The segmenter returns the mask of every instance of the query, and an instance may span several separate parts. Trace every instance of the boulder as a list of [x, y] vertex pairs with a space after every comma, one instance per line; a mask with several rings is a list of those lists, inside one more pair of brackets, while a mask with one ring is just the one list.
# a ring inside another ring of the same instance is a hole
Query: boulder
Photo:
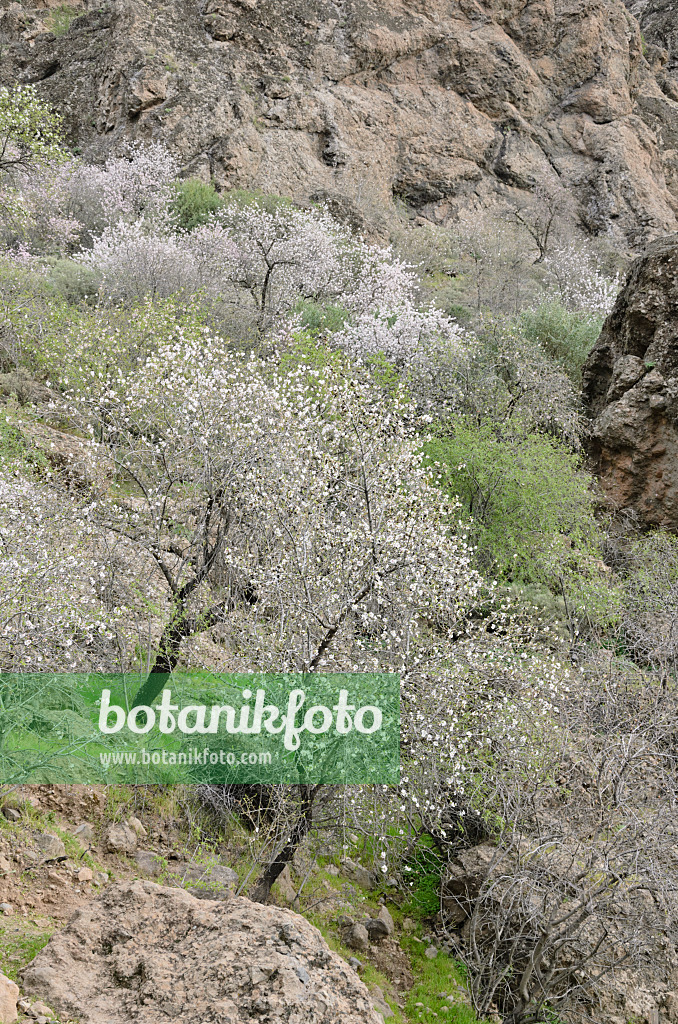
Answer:
[[171, 866], [170, 876], [179, 884], [198, 898], [215, 900], [220, 899], [227, 899], [232, 891], [239, 883], [239, 876], [232, 868], [216, 863], [201, 864], [194, 862], [179, 862]]
[[61, 839], [55, 835], [47, 832], [45, 833], [34, 833], [33, 844], [43, 861], [57, 860], [66, 856], [65, 846]]
[[106, 852], [131, 855], [137, 850], [137, 836], [134, 830], [126, 823], [114, 823], [109, 825], [104, 834], [103, 841], [104, 848]]
[[382, 906], [377, 916], [377, 919], [383, 922], [386, 927], [387, 933], [390, 936], [394, 934], [395, 929], [395, 925], [392, 917], [386, 906]]
[[360, 923], [355, 923], [349, 930], [345, 938], [346, 944], [352, 949], [357, 950], [366, 950], [369, 946], [369, 933], [365, 925]]
[[493, 859], [496, 857], [496, 848], [488, 844], [482, 844], [459, 853], [449, 865], [442, 887], [442, 908], [448, 924], [461, 923], [469, 915], [472, 905], [491, 869]]
[[623, 289], [583, 370], [583, 396], [592, 422], [587, 449], [603, 488], [615, 508], [633, 510], [641, 527], [659, 527], [678, 532], [678, 233], [652, 244], [631, 267]]
[[341, 870], [343, 875], [351, 880], [364, 889], [370, 889], [374, 887], [374, 879], [371, 873], [363, 866], [357, 863], [347, 856], [341, 860]]
[[93, 827], [88, 822], [79, 824], [74, 831], [74, 835], [78, 838], [83, 845], [88, 846], [94, 841], [95, 835]]
[[153, 851], [143, 850], [137, 850], [134, 854], [134, 860], [141, 872], [152, 877], [158, 877], [161, 873], [164, 867], [164, 859]]
[[16, 984], [9, 979], [4, 974], [0, 973], [0, 1024], [12, 1024], [18, 1019], [17, 1003], [20, 993], [19, 989]]
[[232, 1024], [248, 1024], [254, 1019], [301, 1021], [310, 1024], [380, 1024], [365, 986], [344, 960], [328, 948], [318, 929], [292, 911], [256, 904], [241, 896], [225, 901], [201, 901], [182, 889], [160, 886], [146, 879], [116, 884], [75, 913], [66, 928], [56, 934], [23, 973], [23, 989], [46, 1002], [63, 1018], [75, 1017], [84, 1024], [127, 1024], [131, 1020], [143, 1020], [144, 1024], [165, 1024], [169, 1021], [196, 1024], [209, 1020], [230, 1020]]
[[364, 926], [367, 931], [370, 942], [380, 941], [388, 936], [389, 934], [387, 926], [384, 921], [377, 919], [369, 919], [363, 922]]

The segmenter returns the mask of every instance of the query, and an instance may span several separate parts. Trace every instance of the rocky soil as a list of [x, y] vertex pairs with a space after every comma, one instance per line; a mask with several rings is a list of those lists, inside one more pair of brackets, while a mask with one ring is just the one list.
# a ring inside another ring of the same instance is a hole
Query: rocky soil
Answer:
[[[660, 44], [644, 44], [638, 23], [619, 0], [321, 0], [177, 0], [169, 5], [143, 0], [80, 1], [81, 16], [57, 28], [46, 2], [2, 3], [2, 80], [33, 83], [65, 113], [72, 141], [87, 155], [100, 159], [132, 139], [166, 141], [188, 173], [213, 180], [221, 187], [254, 187], [304, 198], [325, 198], [363, 211], [399, 199], [429, 218], [443, 223], [464, 212], [528, 200], [536, 186], [569, 202], [571, 221], [633, 248], [678, 226], [678, 84], [662, 30], [655, 30]], [[645, 18], [659, 20], [662, 0], [649, 0]], [[663, 1], [669, 26], [673, 0]]]
[[616, 507], [634, 510], [641, 525], [678, 531], [678, 235], [674, 234], [653, 244], [632, 266], [625, 285], [584, 369], [584, 396], [592, 418], [590, 453], [604, 489]]
[[[187, 833], [185, 820], [161, 794], [143, 796], [141, 803], [118, 803], [103, 786], [28, 786], [17, 803], [2, 805], [0, 816], [0, 1024], [32, 1019], [41, 1024], [58, 1016], [60, 1023], [96, 1021], [202, 1021], [240, 1020], [224, 1009], [229, 999], [236, 1001], [243, 1019], [259, 1018], [264, 1001], [275, 1019], [312, 1022], [327, 1004], [324, 1019], [334, 1020], [348, 998], [354, 1017], [368, 992], [363, 1018], [378, 1024], [402, 1011], [416, 980], [411, 957], [401, 944], [401, 936], [418, 927], [413, 920], [397, 925], [376, 891], [373, 874], [350, 859], [321, 868], [309, 854], [301, 851], [273, 888], [273, 905], [265, 908], [236, 894], [242, 882], [231, 864], [243, 866], [244, 848]], [[184, 964], [179, 998], [196, 1009], [176, 1007], [167, 989], [180, 961]], [[330, 950], [318, 930], [296, 911], [309, 909], [331, 936], [341, 955]], [[138, 971], [122, 972], [121, 963], [134, 949], [140, 953]], [[441, 946], [432, 935], [410, 941], [436, 955]], [[450, 981], [450, 1004], [469, 1000], [464, 988]], [[261, 962], [263, 975], [254, 982], [251, 967]], [[293, 971], [272, 972], [281, 955], [289, 957], [278, 965]], [[133, 945], [124, 940], [124, 930], [136, 937]], [[296, 896], [305, 878], [303, 900]], [[300, 1017], [290, 1013], [295, 999]], [[105, 936], [118, 935], [111, 945]]]

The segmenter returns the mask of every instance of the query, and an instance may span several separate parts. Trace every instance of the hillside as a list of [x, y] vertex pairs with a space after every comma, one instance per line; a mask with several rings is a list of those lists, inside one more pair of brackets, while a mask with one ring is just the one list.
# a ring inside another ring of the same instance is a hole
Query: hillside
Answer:
[[678, 1017], [678, 84], [673, 16], [662, 0], [626, 8], [617, 0], [374, 3], [249, 0], [0, 3], [0, 1024], [383, 1024], [676, 1024]]

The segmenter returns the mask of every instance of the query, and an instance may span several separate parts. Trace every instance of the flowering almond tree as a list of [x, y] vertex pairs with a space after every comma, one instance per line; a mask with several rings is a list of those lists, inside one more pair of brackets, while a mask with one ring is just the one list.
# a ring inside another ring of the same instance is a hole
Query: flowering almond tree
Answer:
[[234, 357], [217, 338], [183, 338], [160, 348], [139, 369], [127, 374], [114, 370], [81, 386], [89, 392], [76, 400], [92, 434], [109, 449], [119, 476], [116, 490], [96, 507], [99, 524], [125, 535], [148, 554], [166, 583], [169, 612], [160, 640], [145, 699], [177, 665], [184, 639], [217, 625], [229, 647], [251, 667], [296, 671], [399, 668], [415, 658], [425, 622], [435, 620], [441, 630], [454, 630], [472, 603], [481, 585], [463, 541], [453, 536], [454, 509], [432, 484], [421, 460], [420, 443], [402, 397], [386, 398], [368, 376], [337, 364], [321, 372], [303, 364], [284, 376], [264, 361]]
[[[91, 511], [102, 532], [122, 534], [154, 564], [165, 585], [167, 610], [150, 672], [134, 703], [148, 706], [163, 688], [190, 637], [209, 629], [222, 639], [238, 669], [279, 671], [406, 671], [456, 636], [483, 584], [471, 565], [471, 553], [455, 532], [455, 507], [433, 485], [423, 462], [413, 412], [401, 395], [387, 397], [368, 375], [338, 359], [321, 370], [304, 363], [284, 374], [267, 362], [235, 356], [216, 337], [184, 337], [157, 349], [139, 369], [85, 381], [75, 403], [97, 442], [104, 444], [116, 466], [117, 487]], [[263, 874], [257, 893], [263, 900], [309, 827], [314, 792], [304, 793], [292, 831]]]

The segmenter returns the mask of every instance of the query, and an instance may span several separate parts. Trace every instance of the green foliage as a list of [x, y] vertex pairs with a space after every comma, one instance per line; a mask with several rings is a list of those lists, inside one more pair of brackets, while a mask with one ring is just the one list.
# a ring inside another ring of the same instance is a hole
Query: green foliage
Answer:
[[16, 166], [42, 165], [63, 159], [65, 155], [61, 147], [62, 131], [62, 120], [38, 95], [33, 85], [9, 87], [0, 87], [0, 171]]
[[350, 372], [350, 364], [344, 353], [330, 348], [321, 341], [309, 330], [295, 331], [291, 342], [280, 357], [280, 370], [284, 373], [292, 373], [302, 366], [306, 367], [310, 370], [329, 370]]
[[53, 260], [52, 266], [46, 278], [48, 284], [57, 294], [65, 299], [69, 304], [76, 304], [86, 302], [95, 303], [98, 297], [99, 283], [98, 275], [88, 267], [74, 260], [63, 258]]
[[178, 226], [185, 231], [190, 231], [199, 226], [207, 223], [211, 215], [222, 207], [223, 202], [213, 185], [194, 178], [190, 178], [173, 184], [174, 194], [171, 204], [171, 208], [177, 219]]
[[44, 471], [47, 467], [48, 463], [44, 454], [40, 451], [26, 438], [16, 426], [12, 425], [5, 413], [0, 413], [0, 467], [4, 468], [8, 466], [18, 467], [31, 473]]
[[553, 299], [540, 305], [536, 308], [523, 310], [520, 316], [521, 326], [528, 340], [539, 344], [549, 356], [562, 366], [575, 383], [580, 384], [582, 367], [602, 329], [603, 317], [567, 309], [560, 301]]
[[308, 300], [300, 300], [293, 312], [300, 314], [303, 328], [312, 334], [326, 334], [341, 330], [348, 316], [347, 311], [342, 307], [330, 304], [324, 304]]
[[221, 198], [224, 207], [235, 210], [253, 206], [257, 206], [266, 211], [273, 214], [280, 210], [293, 208], [294, 204], [290, 198], [257, 190], [233, 189], [221, 194]]
[[33, 924], [14, 917], [6, 919], [0, 927], [0, 964], [2, 964], [2, 971], [11, 981], [18, 982], [20, 971], [27, 966], [47, 943], [51, 937], [52, 931], [41, 931]]
[[403, 908], [404, 912], [416, 917], [432, 917], [440, 911], [441, 874], [443, 861], [429, 836], [424, 835], [418, 841], [413, 851], [403, 865], [403, 873], [407, 881], [410, 892], [407, 902]]
[[401, 946], [410, 955], [415, 982], [407, 997], [405, 1012], [409, 1021], [429, 1020], [432, 1013], [451, 1024], [475, 1024], [477, 1018], [472, 1008], [460, 1001], [462, 994], [460, 985], [461, 975], [457, 964], [449, 957], [440, 951], [434, 959], [430, 959], [425, 956], [426, 943], [413, 936], [402, 936]]
[[596, 548], [597, 529], [593, 512], [593, 498], [579, 458], [560, 441], [541, 433], [513, 430], [508, 426], [488, 423], [478, 426], [469, 421], [456, 420], [448, 435], [435, 438], [426, 446], [429, 462], [439, 464], [444, 488], [459, 498], [470, 525], [470, 531], [483, 566], [504, 581], [550, 582], [574, 549], [588, 553]]
[[61, 4], [56, 8], [51, 11], [47, 24], [48, 28], [55, 36], [59, 37], [64, 35], [69, 31], [71, 23], [82, 11], [76, 7], [65, 4]]
[[192, 335], [204, 336], [206, 315], [196, 300], [187, 304], [173, 299], [140, 301], [128, 308], [107, 308], [91, 307], [82, 302], [74, 306], [78, 298], [85, 299], [90, 282], [87, 271], [81, 277], [68, 259], [57, 262], [48, 278], [32, 275], [18, 276], [13, 267], [0, 264], [0, 305], [7, 323], [17, 338], [20, 365], [35, 378], [46, 380], [71, 392], [78, 391], [83, 380], [90, 380], [92, 370], [104, 376], [109, 367], [138, 366], [164, 341], [181, 331], [184, 337]]

